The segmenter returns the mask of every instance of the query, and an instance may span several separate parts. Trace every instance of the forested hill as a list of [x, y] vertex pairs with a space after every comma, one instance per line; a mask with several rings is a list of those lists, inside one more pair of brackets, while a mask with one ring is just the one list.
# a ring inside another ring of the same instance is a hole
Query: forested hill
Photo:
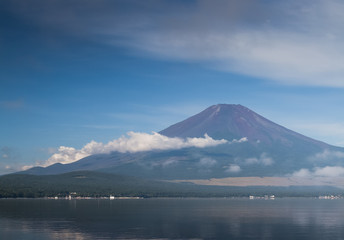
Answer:
[[74, 196], [91, 197], [104, 197], [112, 195], [119, 197], [166, 197], [247, 197], [250, 195], [259, 195], [261, 196], [273, 194], [278, 197], [289, 196], [318, 196], [321, 194], [340, 194], [340, 189], [329, 187], [309, 187], [305, 188], [299, 187], [232, 187], [210, 186], [203, 186], [191, 184], [176, 183], [172, 183], [164, 181], [158, 181], [98, 172], [84, 171], [79, 171], [56, 175], [45, 175], [41, 176], [22, 174], [11, 174], [0, 177], [0, 198], [26, 198], [53, 197], [57, 196], [64, 197], [73, 192]]

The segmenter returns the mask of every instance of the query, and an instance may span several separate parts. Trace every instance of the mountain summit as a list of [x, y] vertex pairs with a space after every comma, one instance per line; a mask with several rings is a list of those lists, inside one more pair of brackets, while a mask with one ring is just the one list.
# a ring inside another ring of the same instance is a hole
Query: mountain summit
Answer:
[[268, 145], [276, 144], [276, 143], [289, 146], [302, 142], [319, 146], [320, 147], [327, 147], [328, 145], [324, 143], [304, 136], [279, 125], [265, 118], [251, 110], [239, 104], [218, 104], [212, 106], [197, 114], [185, 120], [175, 124], [161, 131], [160, 134], [170, 137], [179, 137], [183, 138], [188, 137], [201, 137], [206, 134], [215, 139], [225, 139], [230, 140], [246, 137], [250, 143], [260, 143]]

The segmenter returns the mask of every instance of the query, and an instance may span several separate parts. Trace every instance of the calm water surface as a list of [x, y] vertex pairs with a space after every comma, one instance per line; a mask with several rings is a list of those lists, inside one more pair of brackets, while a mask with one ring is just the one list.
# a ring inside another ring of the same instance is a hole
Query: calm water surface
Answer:
[[128, 200], [68, 200], [18, 199], [1, 199], [0, 204], [0, 239], [77, 239], [81, 240], [86, 239], [235, 239], [303, 239], [344, 239], [344, 200], [292, 199], [259, 200], [239, 199], [150, 199]]

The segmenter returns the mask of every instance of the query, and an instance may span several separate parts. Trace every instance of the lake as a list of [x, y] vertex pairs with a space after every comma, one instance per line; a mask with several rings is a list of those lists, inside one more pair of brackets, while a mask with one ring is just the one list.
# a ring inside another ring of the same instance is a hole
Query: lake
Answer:
[[0, 239], [76, 239], [80, 240], [87, 239], [238, 239], [339, 239], [344, 239], [344, 199], [327, 200], [300, 198], [284, 198], [275, 200], [223, 199], [159, 199], [115, 200], [100, 199], [84, 200], [55, 200], [33, 199], [0, 199]]

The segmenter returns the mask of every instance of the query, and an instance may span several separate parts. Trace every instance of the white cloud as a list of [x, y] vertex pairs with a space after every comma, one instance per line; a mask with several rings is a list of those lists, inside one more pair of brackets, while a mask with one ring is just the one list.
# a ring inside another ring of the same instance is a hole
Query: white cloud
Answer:
[[292, 174], [291, 177], [306, 178], [314, 178], [325, 177], [329, 178], [336, 177], [344, 177], [344, 167], [338, 166], [327, 166], [323, 167], [316, 167], [311, 170], [307, 169], [304, 168], [297, 171]]
[[[226, 139], [216, 140], [205, 134], [203, 138], [188, 138], [184, 139], [175, 137], [176, 138], [170, 138], [155, 132], [151, 134], [146, 133], [128, 132], [127, 136], [123, 136], [118, 139], [111, 141], [106, 144], [99, 142], [92, 141], [84, 146], [82, 149], [77, 149], [70, 147], [62, 146], [58, 148], [58, 152], [52, 155], [42, 166], [47, 166], [56, 163], [60, 163], [64, 164], [73, 162], [93, 154], [108, 153], [115, 151], [122, 152], [128, 152], [132, 153], [141, 151], [160, 150], [178, 149], [190, 147], [194, 147], [201, 148], [215, 146], [221, 144], [228, 143]], [[230, 143], [242, 142], [246, 140], [239, 139], [241, 140], [234, 140]]]
[[232, 143], [241, 143], [249, 141], [248, 140], [248, 138], [246, 137], [244, 137], [240, 139], [239, 140], [235, 139], [232, 140]]
[[33, 165], [25, 165], [21, 167], [20, 170], [24, 171], [36, 166]]
[[[187, 138], [185, 142], [185, 147], [195, 147], [202, 148], [210, 146], [215, 146], [220, 144], [227, 143], [228, 141], [224, 139], [220, 140], [215, 140], [210, 137], [206, 134], [205, 133], [204, 138]], [[160, 136], [162, 136], [161, 134]]]
[[244, 162], [249, 165], [254, 164], [263, 164], [261, 165], [267, 166], [272, 165], [274, 162], [272, 158], [267, 155], [267, 153], [262, 153], [259, 158], [249, 158], [245, 159], [245, 161]]
[[314, 170], [314, 174], [315, 176], [326, 177], [335, 177], [344, 176], [344, 168], [340, 166], [325, 166], [327, 167], [319, 168], [315, 168]]
[[241, 171], [241, 169], [239, 165], [232, 164], [226, 167], [226, 172], [235, 173], [237, 173]]
[[344, 160], [344, 152], [338, 151], [332, 151], [327, 149], [322, 152], [318, 153], [313, 156], [312, 156], [308, 159], [315, 161], [326, 161], [335, 159], [339, 159], [343, 158]]
[[292, 175], [292, 177], [309, 178], [313, 175], [312, 174], [308, 169], [302, 168], [304, 169], [301, 169], [297, 171], [295, 171]]
[[267, 156], [267, 155], [268, 154], [264, 153], [260, 156], [260, 160], [263, 165], [268, 166], [273, 164], [274, 162], [272, 158]]
[[96, 151], [102, 147], [98, 146], [102, 144], [101, 143], [97, 143], [93, 141], [92, 141], [79, 150], [72, 147], [69, 147], [61, 146], [58, 148], [58, 152], [52, 155], [43, 165], [43, 166], [47, 166], [56, 163], [60, 163], [64, 164], [66, 163], [70, 163], [98, 152]]

